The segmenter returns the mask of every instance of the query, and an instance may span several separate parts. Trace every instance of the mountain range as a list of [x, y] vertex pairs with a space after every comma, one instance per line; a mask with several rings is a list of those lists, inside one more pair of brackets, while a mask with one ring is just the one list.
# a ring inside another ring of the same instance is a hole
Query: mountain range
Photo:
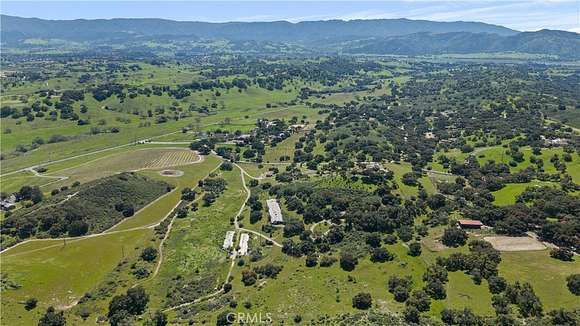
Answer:
[[339, 52], [357, 54], [389, 54], [412, 55], [499, 52], [517, 52], [555, 56], [567, 59], [580, 59], [580, 34], [571, 32], [548, 30], [533, 32], [521, 32], [501, 26], [477, 22], [439, 22], [423, 20], [398, 19], [309, 21], [294, 23], [284, 21], [264, 22], [239, 22], [217, 23], [180, 21], [160, 19], [135, 19], [129, 18], [85, 20], [49, 20], [0, 15], [0, 24], [3, 48], [18, 47], [30, 48], [31, 40], [56, 40], [88, 44], [139, 44], [150, 40], [193, 41], [224, 40], [235, 43], [250, 41], [255, 42], [292, 44], [318, 52]]

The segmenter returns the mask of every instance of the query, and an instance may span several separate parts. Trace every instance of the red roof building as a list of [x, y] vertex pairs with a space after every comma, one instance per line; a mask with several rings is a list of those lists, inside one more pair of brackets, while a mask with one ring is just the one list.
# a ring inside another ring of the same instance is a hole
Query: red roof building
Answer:
[[482, 227], [483, 225], [482, 221], [476, 220], [461, 219], [457, 221], [458, 225], [462, 228], [467, 228], [478, 229]]

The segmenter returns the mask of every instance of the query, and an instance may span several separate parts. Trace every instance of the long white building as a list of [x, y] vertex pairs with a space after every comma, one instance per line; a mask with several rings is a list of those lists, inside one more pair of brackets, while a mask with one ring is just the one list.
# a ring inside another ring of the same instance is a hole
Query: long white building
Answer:
[[239, 254], [239, 255], [243, 256], [248, 254], [248, 246], [249, 236], [247, 233], [243, 233], [240, 238], [240, 242], [239, 247], [240, 245]]
[[283, 218], [280, 207], [276, 199], [268, 199], [267, 202], [268, 209], [270, 217], [270, 220], [271, 224], [279, 224], [284, 223]]
[[232, 247], [235, 233], [234, 231], [227, 231], [226, 234], [223, 245], [223, 249], [226, 250]]

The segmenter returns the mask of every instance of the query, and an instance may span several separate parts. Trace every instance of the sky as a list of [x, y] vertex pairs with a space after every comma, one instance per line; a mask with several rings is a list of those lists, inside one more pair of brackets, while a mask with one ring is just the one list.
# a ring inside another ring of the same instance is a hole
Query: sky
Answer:
[[556, 29], [580, 32], [580, 0], [519, 0], [515, 1], [473, 0], [462, 1], [454, 0], [441, 1], [435, 0], [363, 1], [203, 1], [76, 1], [7, 1], [1, 0], [0, 5], [1, 14], [48, 19], [160, 18], [187, 21], [225, 22], [230, 21], [269, 21], [284, 20], [294, 22], [313, 20], [344, 19], [342, 20], [393, 18], [421, 19], [439, 21], [476, 21], [500, 25], [522, 31], [533, 31], [541, 29]]

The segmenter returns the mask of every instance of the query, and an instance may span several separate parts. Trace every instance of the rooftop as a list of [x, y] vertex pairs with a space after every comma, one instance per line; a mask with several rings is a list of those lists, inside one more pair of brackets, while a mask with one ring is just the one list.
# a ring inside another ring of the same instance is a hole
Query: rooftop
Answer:
[[233, 244], [233, 240], [235, 233], [234, 231], [227, 231], [224, 241], [223, 245], [223, 249], [229, 249]]
[[246, 233], [242, 233], [240, 239], [240, 244], [239, 255], [247, 255], [248, 253], [248, 247], [249, 235]]
[[270, 217], [270, 221], [272, 224], [279, 223], [283, 223], [283, 219], [280, 207], [276, 199], [268, 199], [267, 201], [268, 209]]
[[483, 224], [482, 222], [478, 220], [461, 219], [457, 221], [460, 225], [478, 226], [483, 226]]

